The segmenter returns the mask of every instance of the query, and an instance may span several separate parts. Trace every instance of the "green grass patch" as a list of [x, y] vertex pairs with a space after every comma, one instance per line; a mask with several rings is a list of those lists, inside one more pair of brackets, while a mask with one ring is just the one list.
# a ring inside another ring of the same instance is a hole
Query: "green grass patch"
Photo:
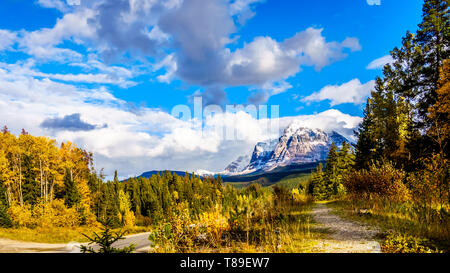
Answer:
[[294, 175], [290, 175], [284, 178], [278, 182], [273, 185], [283, 186], [289, 189], [291, 189], [298, 188], [300, 184], [306, 187], [308, 183], [311, 176], [311, 174], [292, 174]]

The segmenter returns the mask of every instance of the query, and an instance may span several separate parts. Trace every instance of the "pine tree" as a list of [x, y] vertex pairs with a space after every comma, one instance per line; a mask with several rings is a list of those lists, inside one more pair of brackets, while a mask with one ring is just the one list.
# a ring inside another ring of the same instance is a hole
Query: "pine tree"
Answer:
[[325, 180], [326, 194], [327, 198], [335, 194], [334, 190], [339, 182], [338, 166], [339, 160], [339, 156], [338, 152], [337, 147], [334, 142], [331, 145], [329, 150], [325, 168]]
[[111, 230], [112, 225], [110, 219], [106, 219], [108, 220], [102, 221], [103, 229], [99, 236], [95, 231], [92, 237], [85, 234], [83, 234], [89, 241], [89, 245], [94, 245], [97, 247], [95, 248], [91, 246], [87, 246], [81, 245], [81, 253], [130, 253], [134, 251], [135, 247], [132, 243], [130, 245], [121, 249], [113, 247], [114, 243], [120, 240], [125, 239], [124, 237], [125, 231], [113, 232]]
[[330, 147], [328, 154], [328, 156], [326, 162], [326, 172], [325, 170], [326, 175], [332, 174], [332, 173], [336, 172], [336, 170], [338, 162], [338, 151], [337, 147], [334, 142], [333, 142]]
[[114, 182], [114, 187], [116, 194], [118, 194], [120, 189], [120, 185], [118, 177], [118, 173], [116, 169], [114, 173], [114, 177], [113, 184]]
[[353, 150], [351, 144], [344, 141], [341, 149], [339, 152], [339, 162], [338, 169], [342, 172], [352, 169], [355, 163], [355, 155]]
[[75, 206], [77, 204], [81, 201], [81, 197], [80, 193], [79, 193], [75, 183], [71, 178], [68, 171], [66, 171], [66, 175], [64, 177], [64, 189], [65, 193], [64, 197], [65, 205], [70, 208], [71, 207]]
[[370, 108], [371, 99], [369, 97], [367, 100], [366, 107], [364, 111], [364, 117], [362, 122], [354, 133], [358, 140], [355, 146], [356, 153], [355, 164], [355, 169], [360, 169], [367, 168], [372, 160], [373, 154], [375, 147], [375, 141], [373, 137], [372, 129], [374, 125], [373, 118]]
[[7, 206], [1, 203], [0, 204], [0, 227], [9, 228], [13, 226], [11, 218], [9, 214], [8, 213]]
[[[7, 228], [12, 227], [12, 222], [7, 210], [8, 210], [6, 195], [6, 190], [3, 184], [1, 177], [2, 165], [1, 167], [2, 161], [2, 154], [0, 154], [0, 227], [5, 227]], [[0, 153], [2, 153], [1, 149]]]
[[328, 197], [326, 184], [325, 179], [325, 175], [323, 171], [323, 166], [320, 162], [316, 169], [316, 171], [312, 172], [308, 190], [309, 194], [311, 194], [315, 199], [319, 200], [323, 200], [327, 198]]

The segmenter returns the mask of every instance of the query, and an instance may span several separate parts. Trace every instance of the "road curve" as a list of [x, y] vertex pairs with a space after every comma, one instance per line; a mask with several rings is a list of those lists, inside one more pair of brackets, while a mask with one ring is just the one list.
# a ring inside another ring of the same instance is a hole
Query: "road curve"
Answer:
[[[88, 245], [88, 243], [83, 243], [71, 242], [67, 244], [49, 244], [45, 243], [25, 242], [8, 239], [4, 239], [0, 238], [0, 253], [80, 253], [80, 245]], [[148, 240], [149, 232], [145, 232], [147, 233], [142, 233], [125, 236], [125, 239], [119, 240], [112, 245], [117, 248], [122, 248], [133, 244], [135, 248], [134, 252], [141, 253], [145, 253], [149, 251], [150, 247], [150, 241]], [[100, 248], [96, 245], [91, 246], [95, 249], [99, 249]]]

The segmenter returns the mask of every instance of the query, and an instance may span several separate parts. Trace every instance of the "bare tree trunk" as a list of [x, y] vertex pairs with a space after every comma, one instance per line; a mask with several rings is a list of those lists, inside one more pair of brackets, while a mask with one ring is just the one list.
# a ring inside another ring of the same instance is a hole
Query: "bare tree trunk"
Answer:
[[44, 196], [43, 179], [42, 163], [42, 162], [41, 158], [39, 161], [40, 175], [40, 179], [41, 195], [41, 199], [42, 201]]
[[52, 180], [50, 187], [50, 201], [54, 200], [53, 199], [54, 189], [54, 180]]
[[46, 174], [45, 179], [45, 202], [48, 203], [48, 179]]
[[11, 191], [11, 186], [9, 185], [8, 184], [7, 191], [5, 194], [7, 195], [8, 206], [11, 206], [12, 202]]
[[21, 162], [21, 158], [19, 154], [18, 158], [18, 162], [19, 178], [19, 201], [21, 206], [23, 207], [23, 200], [22, 183], [22, 175]]

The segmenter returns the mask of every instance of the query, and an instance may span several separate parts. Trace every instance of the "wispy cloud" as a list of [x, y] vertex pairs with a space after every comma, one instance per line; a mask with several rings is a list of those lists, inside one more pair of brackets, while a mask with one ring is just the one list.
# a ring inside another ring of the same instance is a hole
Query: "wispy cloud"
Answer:
[[7, 30], [4, 30], [0, 29], [0, 51], [8, 49], [16, 42], [17, 38], [17, 33], [12, 32]]
[[381, 57], [370, 62], [366, 68], [367, 69], [382, 69], [386, 64], [390, 64], [394, 61], [391, 55], [388, 55]]

